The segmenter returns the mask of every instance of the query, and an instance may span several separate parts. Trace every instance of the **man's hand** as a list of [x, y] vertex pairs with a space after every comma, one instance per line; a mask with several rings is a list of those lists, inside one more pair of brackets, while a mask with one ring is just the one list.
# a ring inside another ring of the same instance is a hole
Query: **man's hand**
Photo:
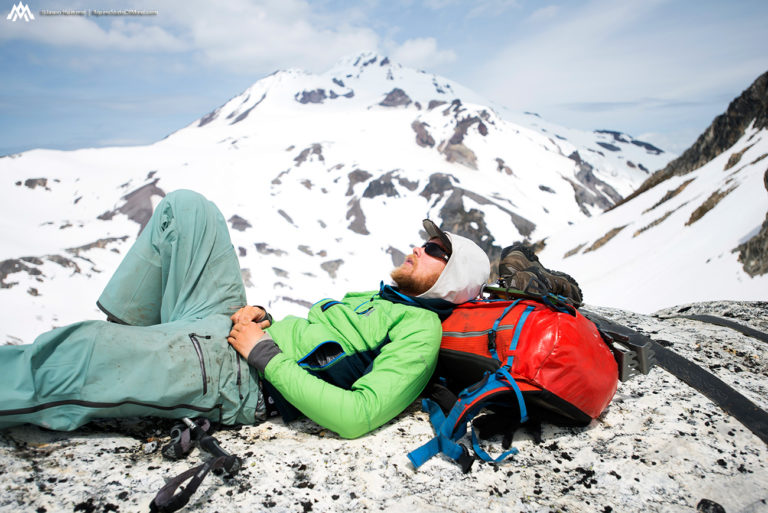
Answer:
[[[265, 334], [264, 329], [270, 326], [269, 321], [253, 322], [249, 320], [245, 322], [236, 322], [231, 330], [227, 340], [237, 352], [247, 359], [252, 349]], [[247, 308], [255, 308], [253, 307], [244, 307]]]
[[[246, 323], [254, 321], [262, 321], [266, 317], [266, 312], [263, 308], [256, 306], [245, 306], [241, 308], [230, 317], [234, 324], [242, 323]], [[263, 327], [269, 327], [269, 322], [268, 324]]]

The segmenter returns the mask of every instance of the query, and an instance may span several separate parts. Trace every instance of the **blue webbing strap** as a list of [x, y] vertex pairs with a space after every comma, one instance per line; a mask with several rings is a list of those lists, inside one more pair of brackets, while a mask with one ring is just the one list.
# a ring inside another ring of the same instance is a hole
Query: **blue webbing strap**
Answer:
[[512, 388], [515, 392], [519, 407], [520, 413], [520, 423], [522, 424], [528, 420], [527, 409], [520, 389], [515, 380], [511, 376], [506, 366], [497, 370], [497, 374], [500, 373], [506, 378], [509, 384], [506, 388]]
[[505, 460], [509, 457], [515, 455], [519, 452], [517, 448], [513, 447], [503, 453], [496, 458], [493, 458], [486, 452], [480, 447], [474, 428], [472, 428], [471, 432], [473, 449], [475, 453], [478, 457], [484, 461], [488, 462], [499, 463]]
[[[441, 452], [458, 462], [465, 454], [465, 449], [456, 442], [466, 434], [467, 426], [480, 411], [486, 401], [477, 401], [480, 396], [510, 388], [515, 391], [520, 408], [522, 423], [527, 419], [527, 413], [521, 392], [516, 384], [506, 369], [502, 367], [493, 375], [489, 375], [484, 386], [470, 393], [465, 390], [460, 394], [459, 399], [446, 417], [437, 403], [429, 399], [423, 399], [422, 404], [423, 411], [429, 414], [431, 423], [436, 434], [430, 441], [408, 454], [410, 460], [416, 469], [434, 456]], [[508, 451], [494, 460], [477, 445], [473, 429], [473, 443], [476, 455], [485, 461], [492, 461], [499, 462], [511, 455], [518, 453], [516, 449]], [[465, 415], [460, 425], [453, 429], [462, 415]]]
[[500, 368], [497, 372], [501, 372], [514, 390], [516, 395], [520, 411], [520, 420], [521, 424], [528, 420], [527, 409], [521, 392], [516, 382], [512, 377], [510, 373], [512, 368], [514, 355], [512, 353], [516, 350], [523, 327], [530, 313], [535, 309], [535, 305], [528, 305], [523, 313], [522, 313], [515, 330], [509, 349], [507, 361], [506, 365]]
[[565, 297], [560, 295], [556, 295], [552, 293], [546, 294], [548, 295], [541, 296], [541, 301], [548, 306], [554, 310], [561, 313], [565, 313], [574, 316], [576, 315], [576, 311], [574, 307], [570, 305]]
[[[516, 326], [515, 331], [512, 338], [508, 352], [508, 356], [506, 364], [511, 370], [512, 366], [513, 358], [512, 352], [516, 350], [523, 327], [529, 315], [535, 308], [533, 305], [528, 305], [525, 310], [521, 315], [519, 320]], [[510, 379], [511, 383], [514, 381]]]
[[431, 423], [436, 434], [431, 440], [407, 455], [414, 467], [418, 468], [432, 457], [441, 452], [457, 461], [464, 453], [464, 449], [454, 442], [466, 434], [466, 429], [460, 429], [454, 434], [450, 433], [450, 426], [454, 425], [464, 408], [461, 400], [457, 401], [447, 418], [437, 403], [429, 399], [423, 399], [422, 404], [423, 411], [429, 413]]
[[495, 343], [497, 330], [502, 320], [521, 300], [517, 299], [511, 304], [505, 308], [500, 317], [495, 320], [491, 330], [488, 335], [489, 341], [488, 349], [492, 356], [497, 360], [501, 362], [501, 360], [497, 352]]
[[[529, 315], [535, 308], [533, 305], [528, 305], [520, 317], [516, 326], [510, 346], [506, 365], [497, 370], [494, 380], [506, 386], [503, 379], [508, 383], [507, 388], [512, 388], [515, 392], [520, 412], [520, 423], [522, 424], [528, 420], [527, 410], [521, 390], [509, 372], [511, 369], [513, 361], [513, 356], [512, 352], [516, 349], [524, 325]], [[489, 454], [480, 447], [474, 427], [471, 429], [472, 439], [472, 443], [475, 454], [484, 461], [498, 463], [519, 452], [514, 446], [496, 458], [492, 458]], [[494, 331], [500, 320], [507, 314], [508, 308], [497, 321], [494, 325]], [[514, 303], [510, 307], [515, 306], [519, 300]]]

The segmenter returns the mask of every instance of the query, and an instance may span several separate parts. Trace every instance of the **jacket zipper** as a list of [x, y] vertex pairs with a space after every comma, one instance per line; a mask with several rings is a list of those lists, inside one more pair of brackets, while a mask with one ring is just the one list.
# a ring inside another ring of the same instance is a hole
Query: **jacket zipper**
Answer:
[[203, 385], [203, 395], [207, 395], [207, 375], [206, 371], [204, 358], [202, 349], [199, 342], [198, 337], [210, 340], [211, 336], [204, 336], [191, 333], [189, 337], [197, 354], [199, 361], [201, 369]]
[[238, 394], [241, 401], [243, 398], [241, 387], [242, 380], [241, 379], [241, 364], [240, 360], [241, 360], [240, 356], [235, 350], [235, 357], [237, 364], [237, 378]]

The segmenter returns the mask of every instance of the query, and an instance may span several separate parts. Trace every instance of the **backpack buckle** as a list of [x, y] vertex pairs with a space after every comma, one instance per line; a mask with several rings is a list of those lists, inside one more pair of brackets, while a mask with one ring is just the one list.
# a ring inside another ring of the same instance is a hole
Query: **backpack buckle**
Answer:
[[493, 355], [497, 354], [496, 353], [496, 330], [492, 330], [488, 332], [488, 351]]

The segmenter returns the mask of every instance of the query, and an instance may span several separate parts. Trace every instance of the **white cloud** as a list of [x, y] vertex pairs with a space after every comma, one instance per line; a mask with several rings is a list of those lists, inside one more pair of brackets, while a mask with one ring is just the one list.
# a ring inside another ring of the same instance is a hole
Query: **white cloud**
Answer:
[[472, 7], [466, 16], [469, 18], [475, 18], [483, 16], [499, 16], [509, 9], [520, 6], [518, 0], [476, 0], [471, 3]]
[[549, 20], [557, 16], [560, 12], [560, 8], [554, 5], [550, 5], [536, 10], [529, 16], [528, 20], [535, 22], [539, 22]]
[[543, 19], [543, 14], [536, 14], [536, 23], [521, 24], [520, 30], [510, 34], [510, 41], [487, 59], [456, 78], [485, 96], [517, 111], [536, 111], [551, 121], [575, 128], [589, 129], [602, 128], [620, 129], [632, 133], [666, 133], [668, 137], [653, 136], [653, 143], [674, 151], [684, 149], [734, 98], [768, 67], [768, 56], [765, 52], [768, 36], [757, 16], [752, 20], [706, 12], [691, 13], [671, 0], [650, 0], [642, 2], [617, 2], [613, 0], [590, 0], [575, 8], [563, 5], [555, 18]]
[[466, 18], [474, 18], [482, 16], [498, 16], [510, 8], [519, 6], [519, 0], [475, 0], [468, 2], [461, 0], [423, 0], [423, 6], [433, 10], [457, 9], [462, 12], [466, 10]]
[[442, 50], [438, 49], [437, 41], [433, 38], [418, 38], [407, 40], [400, 45], [390, 48], [389, 52], [394, 61], [410, 67], [432, 69], [446, 63], [453, 62], [456, 58], [456, 54], [451, 50]]
[[440, 10], [449, 7], [454, 6], [459, 4], [461, 0], [423, 0], [424, 6], [430, 9], [435, 10]]
[[[393, 59], [405, 65], [430, 69], [455, 61], [457, 57], [454, 51], [440, 48], [434, 37], [415, 37], [400, 43], [381, 36], [367, 24], [370, 13], [360, 4], [348, 7], [312, 4], [307, 0], [229, 0], [225, 2], [211, 2], [207, 0], [165, 0], [159, 5], [156, 0], [124, 0], [123, 9], [158, 10], [158, 16], [125, 17], [38, 16], [36, 22], [12, 25], [0, 35], [0, 39], [24, 39], [57, 47], [120, 52], [144, 52], [161, 56], [166, 53], [185, 54], [182, 58], [172, 59], [190, 66], [201, 64], [212, 70], [256, 75], [292, 67], [318, 72], [327, 70], [342, 57], [364, 51], [376, 51], [389, 54]], [[474, 9], [506, 8], [512, 0], [484, 0], [472, 5]], [[87, 9], [94, 6], [86, 0], [72, 0], [67, 9]], [[432, 7], [456, 6], [456, 0], [433, 0]], [[86, 68], [97, 57], [84, 51], [81, 68]], [[43, 5], [41, 9], [54, 8]]]
[[[205, 63], [235, 72], [268, 72], [287, 67], [300, 67], [313, 71], [326, 70], [342, 56], [361, 51], [378, 49], [380, 38], [373, 30], [358, 24], [363, 17], [358, 6], [341, 11], [325, 12], [315, 9], [306, 0], [229, 0], [225, 2], [212, 2], [205, 0], [165, 0], [160, 4], [155, 0], [125, 0], [120, 9], [158, 10], [158, 16], [129, 17], [37, 16], [35, 21], [28, 23], [4, 23], [0, 41], [18, 39], [52, 45], [58, 48], [76, 48], [125, 52], [139, 51], [152, 53], [187, 52], [202, 59]], [[71, 0], [66, 9], [87, 9], [94, 6], [83, 0]], [[42, 5], [41, 9], [54, 9], [58, 7]]]
[[373, 30], [356, 25], [361, 16], [357, 9], [331, 13], [317, 11], [305, 0], [229, 0], [225, 2], [166, 0], [163, 5], [173, 29], [189, 39], [192, 47], [208, 63], [232, 71], [249, 73], [268, 72], [289, 67], [298, 67], [313, 71], [323, 71], [336, 62], [341, 56], [364, 50], [378, 50], [379, 37]]
[[[740, 31], [734, 27], [709, 26], [693, 23], [682, 24], [666, 18], [665, 12], [672, 8], [668, 0], [650, 0], [642, 2], [616, 2], [612, 0], [592, 0], [582, 8], [555, 19], [534, 31], [522, 32], [512, 43], [501, 49], [474, 72], [479, 90], [494, 98], [506, 98], [506, 104], [516, 108], [535, 109], [542, 105], [558, 105], [595, 102], [636, 103], [649, 98], [662, 103], [689, 100], [696, 94], [711, 94], [719, 85], [744, 80], [745, 62], [761, 50], [761, 41], [748, 41], [749, 36], [731, 35]], [[493, 82], [483, 79], [493, 75]]]
[[80, 16], [47, 16], [37, 15], [34, 21], [26, 23], [11, 22], [3, 23], [3, 29], [0, 33], [0, 40], [10, 40], [17, 39], [42, 43], [60, 47], [120, 51], [177, 52], [188, 48], [184, 42], [161, 27], [129, 21], [133, 18], [115, 18], [107, 29], [103, 28], [90, 17]]

